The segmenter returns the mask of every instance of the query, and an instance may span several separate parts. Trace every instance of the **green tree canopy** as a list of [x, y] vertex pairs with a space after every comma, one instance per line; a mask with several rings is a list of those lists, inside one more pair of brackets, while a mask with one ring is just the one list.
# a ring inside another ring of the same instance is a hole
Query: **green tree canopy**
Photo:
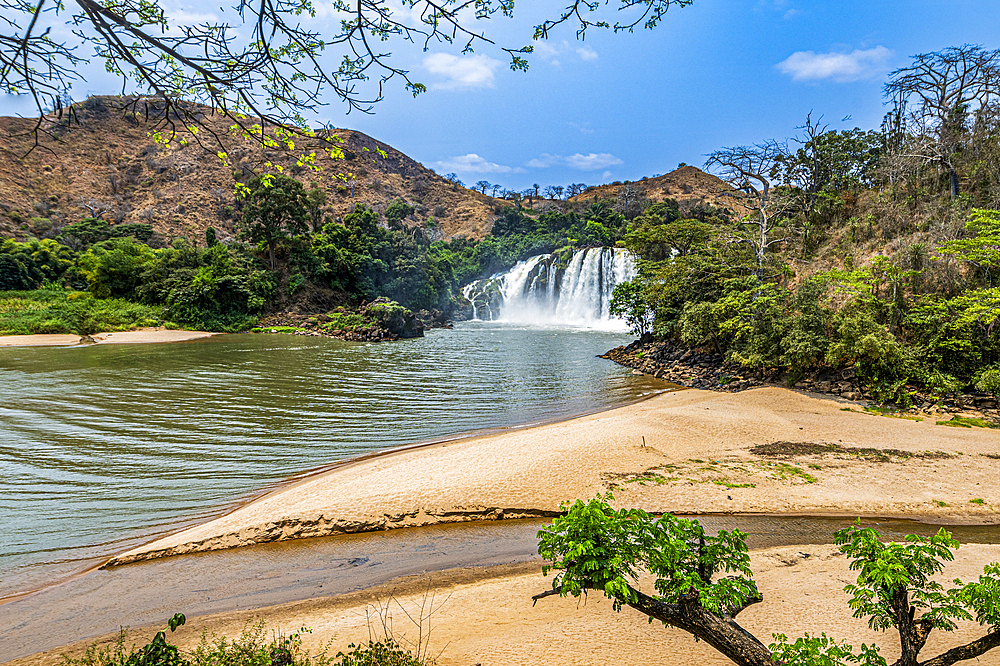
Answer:
[[[665, 515], [658, 518], [638, 509], [614, 509], [607, 503], [611, 496], [562, 505], [564, 514], [538, 533], [538, 551], [547, 562], [542, 572], [556, 571], [551, 590], [535, 596], [535, 600], [554, 594], [577, 597], [593, 589], [611, 599], [616, 612], [628, 606], [661, 623], [682, 629], [715, 648], [740, 666], [845, 666], [852, 664], [887, 666], [876, 646], [862, 645], [858, 648], [827, 638], [806, 635], [790, 643], [787, 636], [777, 635], [769, 646], [738, 624], [737, 615], [750, 605], [765, 601], [754, 582], [744, 532], [722, 530], [713, 537], [696, 521]], [[954, 556], [952, 551], [960, 545], [943, 529], [931, 537], [908, 535], [902, 543], [884, 543], [875, 530], [854, 525], [835, 533], [835, 542], [850, 560], [850, 568], [858, 574], [855, 582], [845, 587], [854, 616], [868, 619], [870, 628], [879, 631], [895, 630], [899, 635], [901, 655], [893, 666], [946, 666], [981, 656], [1000, 645], [1000, 563], [987, 564], [976, 582], [965, 583], [957, 579], [947, 588], [934, 578]], [[917, 660], [932, 631], [954, 631], [957, 620], [974, 621], [986, 630], [981, 638], [951, 649], [923, 662]], [[646, 572], [656, 578], [651, 592], [640, 591], [637, 579]]]
[[309, 201], [304, 188], [300, 182], [291, 177], [283, 175], [254, 176], [246, 185], [238, 188], [243, 206], [240, 227], [247, 239], [254, 243], [263, 243], [268, 251], [271, 269], [275, 270], [275, 247], [280, 240], [307, 232]]

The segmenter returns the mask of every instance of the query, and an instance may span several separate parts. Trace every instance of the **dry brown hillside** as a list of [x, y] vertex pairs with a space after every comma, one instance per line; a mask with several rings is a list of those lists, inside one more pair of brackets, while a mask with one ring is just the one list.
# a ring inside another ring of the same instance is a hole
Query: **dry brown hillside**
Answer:
[[684, 166], [676, 170], [661, 176], [625, 183], [616, 183], [591, 187], [571, 200], [584, 203], [604, 199], [617, 199], [622, 188], [629, 187], [652, 202], [659, 202], [669, 198], [682, 202], [700, 202], [722, 208], [734, 209], [734, 201], [725, 195], [733, 189], [719, 178], [691, 166]]
[[[426, 225], [431, 216], [439, 225], [431, 231], [434, 236], [481, 238], [488, 233], [496, 212], [494, 199], [451, 183], [400, 152], [364, 134], [349, 130], [330, 130], [343, 141], [344, 160], [332, 160], [320, 151], [317, 163], [324, 169], [317, 173], [293, 166], [298, 156], [283, 150], [267, 151], [241, 139], [227, 137], [230, 166], [191, 141], [183, 145], [179, 134], [168, 148], [153, 141], [149, 135], [154, 123], [123, 113], [124, 97], [93, 97], [77, 105], [77, 122], [59, 125], [27, 156], [34, 139], [28, 134], [35, 121], [15, 118], [0, 118], [0, 235], [19, 237], [53, 233], [45, 227], [68, 224], [98, 213], [108, 221], [149, 223], [167, 239], [182, 236], [203, 240], [206, 227], [214, 226], [223, 237], [234, 234], [234, 169], [247, 168], [266, 159], [283, 166], [308, 187], [314, 182], [327, 191], [327, 213], [335, 217], [345, 215], [358, 203], [370, 205], [381, 213], [393, 199], [402, 198], [417, 208], [408, 224]], [[203, 109], [205, 127], [225, 137], [230, 122]], [[337, 173], [352, 173], [355, 177], [354, 187], [334, 177]], [[375, 149], [386, 151], [384, 159]]]

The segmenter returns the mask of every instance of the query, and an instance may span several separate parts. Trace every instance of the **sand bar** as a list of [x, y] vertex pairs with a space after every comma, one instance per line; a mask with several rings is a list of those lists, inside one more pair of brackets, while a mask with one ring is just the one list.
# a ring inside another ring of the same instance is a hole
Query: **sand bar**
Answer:
[[97, 333], [90, 337], [98, 344], [128, 344], [180, 342], [194, 340], [214, 336], [218, 333], [199, 331], [177, 330], [166, 329], [162, 327], [144, 328], [130, 331]]
[[[674, 513], [792, 513], [902, 516], [917, 515], [1000, 524], [1000, 430], [943, 427], [928, 419], [920, 422], [860, 413], [858, 405], [773, 387], [731, 394], [692, 390], [662, 395], [640, 403], [555, 424], [401, 451], [344, 465], [304, 480], [257, 500], [225, 516], [134, 549], [111, 560], [115, 564], [180, 553], [222, 549], [272, 541], [448, 522], [552, 515], [562, 502], [614, 490], [617, 504]], [[837, 446], [842, 454], [763, 456], [750, 452], [753, 446], [777, 442]], [[894, 450], [875, 461], [860, 449]]]
[[[170, 638], [184, 649], [195, 647], [203, 630], [232, 638], [239, 635], [247, 621], [259, 616], [267, 619], [266, 637], [273, 629], [288, 634], [305, 625], [314, 631], [304, 636], [304, 647], [314, 652], [331, 641], [334, 652], [369, 639], [369, 616], [379, 608], [388, 608], [397, 640], [416, 641], [418, 632], [405, 613], [417, 618], [429, 602], [436, 610], [430, 618], [430, 655], [439, 655], [439, 666], [554, 664], [572, 665], [642, 663], [723, 665], [731, 663], [708, 646], [675, 629], [647, 623], [646, 618], [629, 608], [615, 614], [610, 602], [594, 592], [584, 601], [551, 597], [532, 606], [531, 596], [548, 588], [551, 580], [542, 577], [537, 563], [483, 569], [464, 569], [408, 578], [357, 593], [293, 603], [252, 611], [229, 612], [190, 620]], [[768, 549], [752, 552], [752, 567], [765, 601], [742, 612], [738, 622], [767, 643], [777, 631], [792, 636], [823, 633], [855, 643], [878, 643], [890, 662], [898, 652], [896, 635], [871, 632], [865, 620], [852, 618], [842, 587], [857, 576], [848, 570], [848, 560], [831, 545]], [[1000, 546], [963, 545], [941, 579], [946, 583], [955, 577], [974, 580], [986, 562], [1000, 560]], [[954, 634], [934, 632], [921, 655], [925, 659], [987, 633], [973, 623], [962, 623]], [[10, 662], [10, 666], [61, 664], [60, 654], [79, 656], [93, 640]], [[142, 644], [160, 627], [151, 627], [133, 633], [130, 639]], [[1000, 654], [987, 653], [976, 664], [999, 664]]]
[[21, 346], [71, 346], [81, 344], [127, 344], [183, 342], [218, 335], [218, 333], [200, 331], [174, 330], [158, 327], [153, 327], [119, 332], [104, 332], [82, 337], [74, 334], [52, 334], [0, 336], [0, 347]]
[[69, 346], [79, 344], [83, 338], [74, 334], [39, 334], [37, 335], [18, 335], [0, 336], [0, 347], [27, 346], [47, 347], [48, 346]]

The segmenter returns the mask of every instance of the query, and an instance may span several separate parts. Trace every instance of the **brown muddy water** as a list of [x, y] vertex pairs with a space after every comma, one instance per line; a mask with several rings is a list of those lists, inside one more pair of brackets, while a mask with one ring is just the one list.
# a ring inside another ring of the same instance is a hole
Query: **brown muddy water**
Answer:
[[[485, 566], [536, 560], [537, 532], [547, 521], [520, 520], [425, 527], [277, 543], [223, 551], [186, 555], [94, 571], [0, 606], [0, 662], [116, 631], [121, 626], [161, 625], [177, 611], [192, 617], [218, 612], [252, 609], [311, 598], [337, 595], [371, 587], [399, 577], [460, 567]], [[698, 519], [711, 530], [738, 528], [749, 533], [750, 548], [831, 543], [833, 532], [852, 523], [851, 517], [751, 516], [702, 516]], [[878, 529], [886, 539], [898, 539], [907, 534], [932, 534], [943, 526], [911, 520], [868, 518], [861, 523]], [[1000, 531], [994, 526], [953, 525], [945, 527], [964, 543], [1000, 543]]]

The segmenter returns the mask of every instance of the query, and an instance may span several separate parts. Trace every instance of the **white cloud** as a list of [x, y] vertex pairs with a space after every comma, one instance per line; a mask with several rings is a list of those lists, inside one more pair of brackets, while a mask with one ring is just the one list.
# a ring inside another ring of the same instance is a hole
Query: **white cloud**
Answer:
[[219, 21], [219, 17], [213, 13], [204, 13], [183, 9], [175, 11], [169, 15], [170, 23], [180, 26], [185, 25], [208, 23], [214, 23]]
[[[553, 46], [548, 42], [539, 40], [533, 46], [533, 54], [544, 59], [549, 59], [558, 56], [562, 49]], [[568, 46], [567, 41], [562, 44]]]
[[584, 134], [593, 134], [595, 130], [589, 125], [592, 124], [588, 122], [581, 125], [573, 122], [568, 122], [567, 124], [577, 130]]
[[607, 170], [602, 173], [601, 177], [604, 181], [610, 179], [613, 174], [610, 170]]
[[602, 169], [609, 167], [623, 164], [622, 160], [610, 154], [605, 153], [599, 154], [592, 153], [584, 155], [578, 153], [566, 158], [566, 163], [569, 167], [580, 170], [588, 171]]
[[462, 57], [444, 53], [429, 54], [424, 58], [423, 66], [430, 72], [446, 79], [431, 86], [437, 89], [461, 89], [490, 88], [494, 87], [495, 71], [502, 63], [498, 60], [482, 55]]
[[554, 166], [563, 166], [582, 171], [592, 171], [623, 164], [622, 160], [610, 154], [604, 153], [600, 154], [592, 153], [585, 155], [578, 153], [567, 157], [544, 153], [525, 164], [531, 168], [546, 168]]
[[561, 156], [556, 156], [545, 153], [533, 159], [525, 165], [532, 168], [547, 168], [561, 163], [563, 159]]
[[452, 157], [432, 163], [436, 171], [443, 172], [453, 172], [487, 174], [521, 173], [523, 169], [515, 168], [490, 162], [477, 154], [472, 153], [465, 155]]
[[574, 49], [568, 40], [563, 40], [560, 42], [549, 42], [540, 40], [533, 44], [534, 49], [533, 54], [557, 67], [561, 66], [561, 61], [557, 58], [560, 56], [575, 53], [584, 61], [592, 61], [599, 58], [599, 54], [593, 49], [587, 46], [583, 46]]
[[811, 51], [802, 51], [794, 53], [776, 66], [782, 73], [790, 75], [794, 81], [813, 81], [829, 79], [839, 82], [851, 82], [883, 74], [887, 68], [887, 63], [894, 53], [886, 47], [878, 46], [871, 49], [840, 53], [818, 53]]

